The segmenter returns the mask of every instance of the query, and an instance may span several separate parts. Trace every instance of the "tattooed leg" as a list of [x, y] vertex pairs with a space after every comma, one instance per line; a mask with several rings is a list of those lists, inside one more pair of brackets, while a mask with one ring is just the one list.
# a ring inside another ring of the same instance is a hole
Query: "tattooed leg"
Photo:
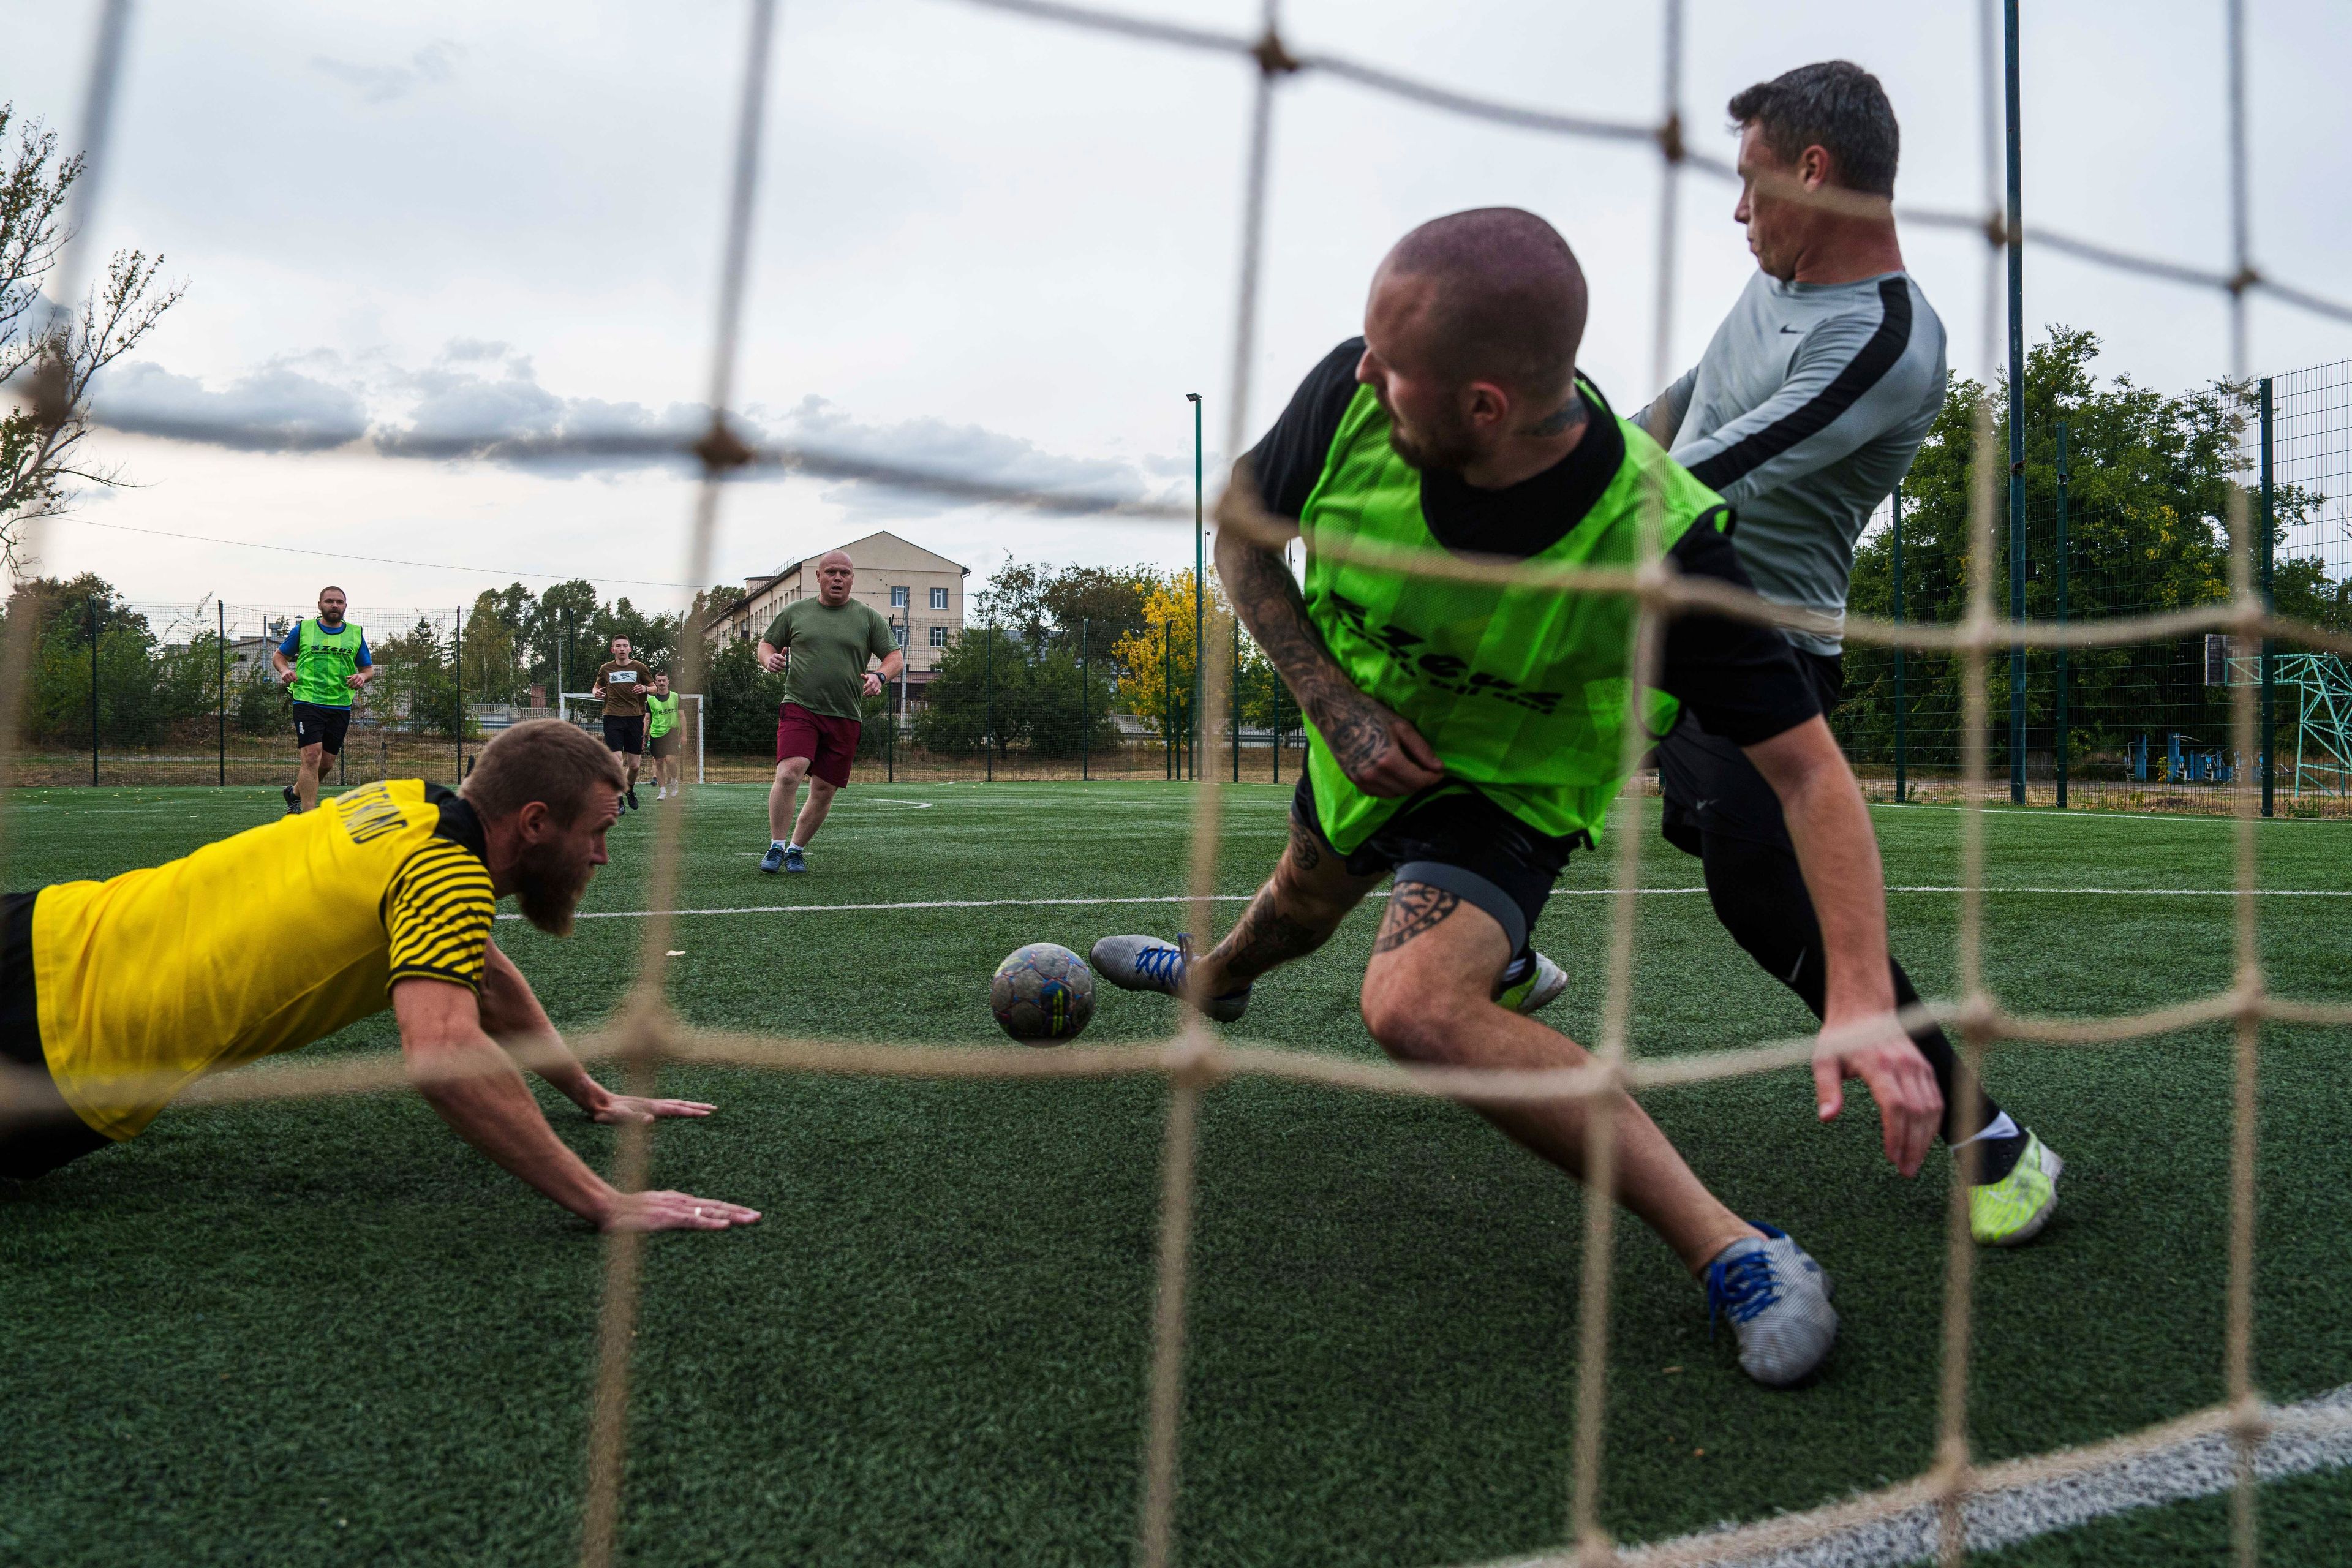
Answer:
[[1243, 917], [1213, 951], [1200, 960], [1206, 995], [1223, 995], [1248, 984], [1277, 965], [1314, 952], [1327, 942], [1352, 909], [1379, 883], [1380, 874], [1360, 877], [1348, 873], [1344, 858], [1325, 849], [1310, 829], [1293, 820], [1290, 842], [1272, 878], [1260, 889]]
[[[1571, 1068], [1589, 1062], [1587, 1052], [1555, 1030], [1491, 1001], [1491, 976], [1510, 956], [1511, 940], [1501, 924], [1482, 907], [1433, 886], [1408, 880], [1394, 889], [1366, 975], [1362, 1006], [1366, 1024], [1387, 1054], [1423, 1064], [1491, 1068]], [[1615, 1140], [1613, 1195], [1660, 1233], [1696, 1273], [1731, 1242], [1757, 1233], [1708, 1191], [1640, 1106], [1621, 1092], [1612, 1098]], [[1475, 1108], [1505, 1134], [1579, 1181], [1586, 1180], [1590, 1100], [1493, 1101]]]

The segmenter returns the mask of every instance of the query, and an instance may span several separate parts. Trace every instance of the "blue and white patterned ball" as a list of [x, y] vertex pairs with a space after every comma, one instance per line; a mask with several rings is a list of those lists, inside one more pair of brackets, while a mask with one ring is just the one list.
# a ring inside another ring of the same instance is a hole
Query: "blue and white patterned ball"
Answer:
[[1047, 942], [1025, 945], [1007, 957], [996, 970], [991, 984], [991, 1010], [1009, 1036], [1026, 1044], [1047, 1046], [1075, 1038], [1089, 1022], [1094, 1009], [1094, 977], [1085, 962], [1068, 949]]

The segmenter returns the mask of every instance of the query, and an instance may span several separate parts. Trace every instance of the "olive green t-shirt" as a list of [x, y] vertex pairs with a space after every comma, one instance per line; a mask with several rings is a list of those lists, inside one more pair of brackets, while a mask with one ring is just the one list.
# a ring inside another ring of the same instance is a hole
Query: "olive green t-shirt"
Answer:
[[819, 715], [850, 719], [861, 717], [862, 679], [869, 655], [881, 658], [898, 649], [889, 621], [871, 607], [854, 599], [837, 606], [826, 606], [814, 597], [789, 604], [772, 622], [762, 638], [771, 646], [788, 650], [786, 700]]

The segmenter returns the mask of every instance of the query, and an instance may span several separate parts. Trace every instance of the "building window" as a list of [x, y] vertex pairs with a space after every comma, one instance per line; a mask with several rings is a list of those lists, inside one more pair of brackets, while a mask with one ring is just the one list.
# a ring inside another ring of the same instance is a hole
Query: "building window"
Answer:
[[[946, 647], [949, 644], [949, 627], [943, 625], [935, 625], [929, 627], [929, 646], [936, 647]], [[935, 593], [944, 594], [944, 590], [935, 590]]]
[[905, 585], [894, 585], [890, 591], [890, 604], [893, 608], [907, 608], [910, 603], [910, 589]]
[[892, 629], [895, 641], [901, 647], [907, 646], [908, 636], [908, 628], [906, 624], [900, 623], [893, 626]]
[[934, 586], [929, 591], [929, 607], [934, 610], [946, 610], [949, 606], [949, 592], [947, 588]]

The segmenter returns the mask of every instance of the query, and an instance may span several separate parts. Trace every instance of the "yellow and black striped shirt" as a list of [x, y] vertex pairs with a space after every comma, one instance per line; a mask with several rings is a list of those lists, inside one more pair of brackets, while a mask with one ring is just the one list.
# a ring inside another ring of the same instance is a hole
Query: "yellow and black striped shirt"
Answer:
[[391, 984], [416, 977], [480, 987], [496, 902], [481, 829], [469, 805], [445, 788], [399, 780], [352, 790], [310, 812], [239, 834], [164, 866], [42, 889], [33, 910], [33, 959], [43, 1051], [62, 1095], [90, 1127], [116, 1140], [135, 1136], [186, 1083], [203, 1075], [310, 1044], [388, 1005]]

